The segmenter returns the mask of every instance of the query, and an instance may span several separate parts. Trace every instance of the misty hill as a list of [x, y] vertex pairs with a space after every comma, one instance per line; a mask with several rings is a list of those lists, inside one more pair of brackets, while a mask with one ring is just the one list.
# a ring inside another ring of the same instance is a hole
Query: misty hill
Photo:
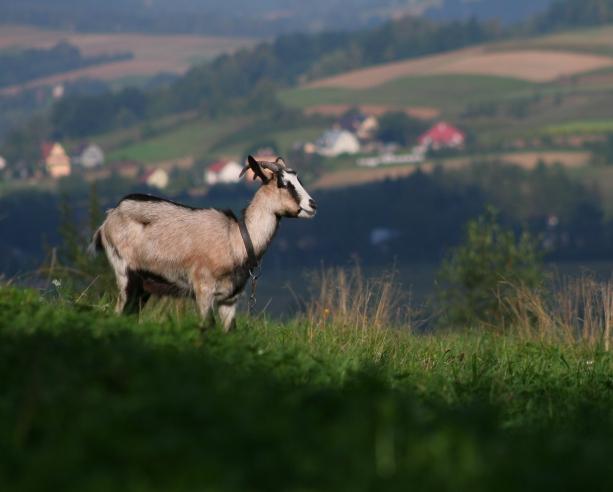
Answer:
[[467, 19], [473, 17], [480, 19], [495, 19], [505, 24], [519, 22], [545, 10], [555, 0], [444, 0], [442, 4], [433, 6], [426, 11], [426, 15], [430, 18], [444, 20]]
[[121, 31], [180, 33], [204, 33], [208, 34], [273, 37], [280, 33], [329, 29], [335, 30], [352, 29], [376, 25], [396, 15], [418, 12], [417, 8], [430, 4], [433, 0], [315, 0], [307, 2], [299, 0], [265, 0], [254, 2], [247, 0], [229, 0], [222, 2], [211, 0], [176, 0], [171, 2], [164, 0], [111, 0], [104, 2], [93, 0], [25, 0], [18, 2], [11, 0], [0, 0], [0, 9], [4, 23], [25, 23], [39, 26], [86, 31]]
[[545, 9], [553, 0], [518, 0], [511, 2], [504, 0], [428, 0], [313, 0], [306, 2], [299, 0], [264, 0], [256, 2], [245, 0], [229, 0], [222, 2], [211, 0], [177, 0], [170, 2], [163, 0], [111, 0], [104, 2], [93, 0], [24, 0], [17, 2], [10, 0], [0, 0], [0, 7], [4, 23], [25, 23], [39, 26], [84, 31], [194, 33], [269, 37], [277, 34], [299, 31], [336, 30], [356, 29], [378, 25], [393, 17], [406, 14], [419, 15], [426, 11], [429, 17], [446, 20], [466, 19], [472, 17], [483, 19], [497, 18], [506, 23], [519, 21]]

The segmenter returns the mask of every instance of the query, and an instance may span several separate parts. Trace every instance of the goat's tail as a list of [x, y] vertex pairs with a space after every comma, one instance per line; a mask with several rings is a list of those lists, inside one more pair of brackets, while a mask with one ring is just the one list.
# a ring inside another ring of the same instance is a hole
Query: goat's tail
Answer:
[[102, 240], [102, 232], [100, 226], [95, 232], [92, 238], [92, 240], [88, 247], [87, 251], [90, 256], [96, 256], [98, 252], [104, 251], [104, 246]]

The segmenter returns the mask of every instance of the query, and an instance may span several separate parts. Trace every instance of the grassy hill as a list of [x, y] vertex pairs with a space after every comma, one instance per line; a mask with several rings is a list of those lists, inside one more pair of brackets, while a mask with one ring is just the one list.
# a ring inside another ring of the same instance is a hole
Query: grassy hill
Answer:
[[200, 334], [194, 317], [169, 313], [139, 320], [113, 316], [102, 306], [73, 305], [59, 299], [42, 301], [38, 292], [0, 289], [0, 371], [4, 385], [0, 402], [0, 487], [14, 491], [48, 488], [85, 491], [107, 489], [137, 491], [162, 490], [405, 490], [408, 484], [421, 490], [523, 490], [595, 488], [605, 490], [613, 486], [609, 457], [613, 449], [612, 381], [613, 357], [597, 348], [535, 339], [474, 333], [417, 335], [406, 329], [394, 330], [325, 323], [292, 322], [285, 324], [243, 319], [239, 331], [228, 336], [215, 331]]
[[121, 137], [122, 132], [116, 132], [112, 135], [101, 136], [101, 142], [108, 142], [112, 151], [109, 155], [110, 160], [134, 159], [146, 164], [189, 157], [196, 159], [211, 160], [218, 156], [231, 156], [240, 157], [250, 148], [264, 142], [274, 142], [282, 155], [287, 155], [296, 141], [315, 140], [326, 127], [325, 123], [308, 122], [293, 128], [286, 128], [273, 122], [264, 122], [252, 117], [222, 117], [217, 119], [205, 118], [189, 118], [185, 121], [181, 121], [171, 127], [153, 131], [151, 135], [141, 130], [128, 139]]
[[319, 80], [282, 92], [280, 98], [288, 106], [315, 111], [321, 106], [333, 104], [360, 105], [377, 105], [393, 110], [409, 109], [424, 106], [473, 130], [480, 136], [487, 139], [489, 132], [500, 139], [516, 137], [518, 133], [533, 134], [553, 125], [563, 125], [569, 129], [576, 122], [598, 120], [600, 132], [611, 124], [610, 115], [605, 110], [613, 101], [613, 63], [611, 38], [612, 26], [581, 30], [509, 42], [497, 43], [404, 61], [379, 65]]
[[297, 88], [283, 92], [280, 97], [282, 102], [291, 107], [305, 109], [315, 106], [331, 104], [346, 104], [350, 105], [373, 104], [381, 105], [393, 110], [416, 106], [430, 106], [446, 114], [459, 111], [468, 103], [502, 98], [520, 94], [527, 94], [535, 85], [531, 83], [517, 79], [477, 75], [419, 75], [411, 77], [400, 77], [385, 83], [368, 88], [360, 89], [321, 86], [314, 88]]
[[[613, 123], [608, 110], [613, 100], [613, 59], [605, 49], [613, 27], [606, 27], [563, 33], [510, 43], [496, 43], [449, 53], [377, 66], [317, 81], [281, 92], [278, 97], [285, 106], [312, 113], [356, 105], [393, 111], [406, 109], [424, 113], [429, 119], [440, 115], [471, 131], [479, 141], [494, 144], [537, 134], [547, 136], [568, 135], [575, 128], [581, 135], [592, 132], [606, 133]], [[188, 156], [199, 157], [241, 153], [255, 143], [270, 140], [277, 142], [283, 153], [287, 153], [294, 141], [314, 140], [326, 124], [298, 126], [287, 130], [281, 128], [258, 130], [253, 126], [253, 116], [242, 119], [221, 117], [213, 120], [203, 119], [192, 120], [134, 141], [113, 145], [112, 158], [130, 158], [151, 162]], [[498, 68], [482, 61], [483, 56], [495, 58], [500, 54], [512, 55], [515, 66], [509, 67], [509, 59], [500, 59]], [[499, 68], [517, 74], [513, 76], [499, 74]], [[575, 67], [560, 63], [561, 59], [574, 61]], [[571, 76], [558, 77], [559, 70], [575, 74]], [[472, 69], [475, 73], [453, 73]]]

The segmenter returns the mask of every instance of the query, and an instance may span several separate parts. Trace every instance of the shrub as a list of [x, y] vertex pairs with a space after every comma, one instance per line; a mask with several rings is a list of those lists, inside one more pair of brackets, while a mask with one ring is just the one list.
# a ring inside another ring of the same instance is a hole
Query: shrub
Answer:
[[498, 221], [498, 212], [490, 207], [483, 215], [468, 223], [464, 242], [453, 250], [449, 256], [443, 263], [438, 276], [439, 301], [443, 310], [442, 317], [443, 322], [452, 325], [465, 325], [486, 324], [500, 328], [508, 324], [512, 315], [510, 297], [518, 295], [518, 287], [532, 290], [540, 288], [543, 283], [542, 254], [536, 240], [529, 233], [524, 231], [518, 237], [513, 230], [504, 228]]

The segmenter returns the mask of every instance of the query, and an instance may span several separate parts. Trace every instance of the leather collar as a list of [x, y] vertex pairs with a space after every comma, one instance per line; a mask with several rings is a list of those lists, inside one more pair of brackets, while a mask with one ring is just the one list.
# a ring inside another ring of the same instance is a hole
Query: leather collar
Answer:
[[247, 266], [250, 272], [256, 269], [259, 263], [259, 261], [256, 255], [253, 244], [244, 219], [240, 219], [238, 222], [239, 228], [243, 241], [247, 254]]

